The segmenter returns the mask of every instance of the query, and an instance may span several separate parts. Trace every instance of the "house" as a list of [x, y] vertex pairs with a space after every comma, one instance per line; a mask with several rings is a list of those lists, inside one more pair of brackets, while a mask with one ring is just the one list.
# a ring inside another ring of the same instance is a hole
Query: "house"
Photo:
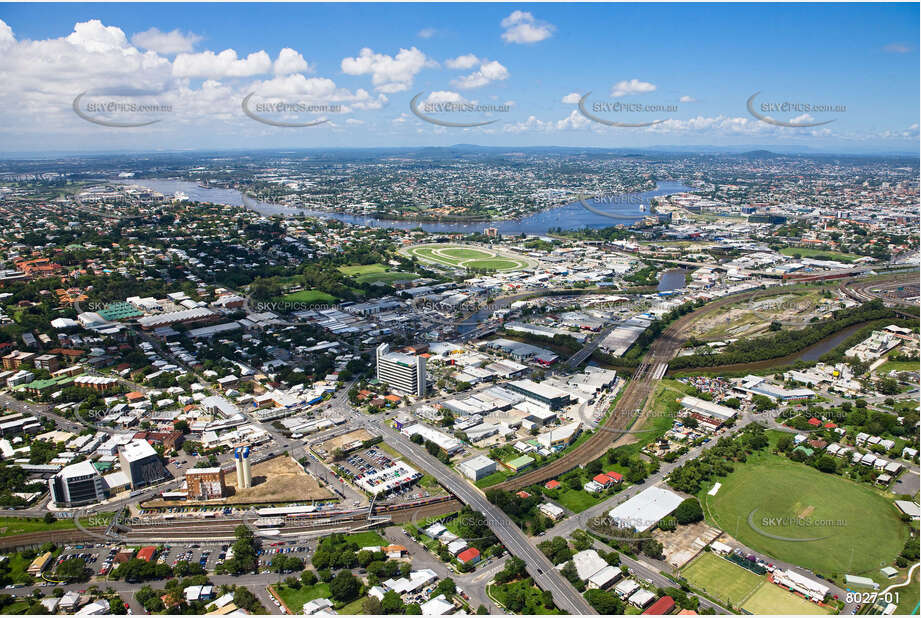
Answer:
[[603, 568], [588, 578], [587, 583], [588, 588], [605, 589], [617, 581], [622, 577], [622, 571], [618, 568], [608, 565]]
[[540, 512], [555, 522], [562, 518], [565, 513], [564, 509], [552, 503], [542, 503], [538, 508]]
[[631, 595], [627, 600], [629, 603], [641, 609], [652, 603], [655, 598], [655, 594], [650, 591], [643, 589], [639, 589]]
[[663, 596], [645, 610], [642, 614], [647, 615], [665, 615], [670, 613], [675, 607], [675, 602], [673, 598], [669, 596]]
[[605, 474], [597, 474], [592, 480], [599, 485], [604, 489], [607, 489], [615, 484], [614, 480]]
[[471, 547], [461, 552], [457, 556], [457, 560], [463, 564], [475, 564], [480, 561], [481, 556], [479, 550], [475, 548]]
[[443, 593], [422, 604], [420, 608], [422, 615], [446, 615], [454, 613], [455, 608], [454, 604], [448, 601]]
[[560, 482], [554, 479], [553, 479], [545, 483], [544, 487], [549, 490], [552, 490], [557, 489], [561, 486]]
[[304, 615], [314, 615], [320, 613], [327, 613], [328, 610], [332, 610], [333, 604], [329, 599], [318, 598], [310, 601], [303, 604], [302, 611]]

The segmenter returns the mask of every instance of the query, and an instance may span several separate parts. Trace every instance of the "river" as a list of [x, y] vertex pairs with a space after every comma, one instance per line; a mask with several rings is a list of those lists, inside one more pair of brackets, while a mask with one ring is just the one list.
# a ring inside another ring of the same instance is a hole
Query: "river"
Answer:
[[678, 270], [669, 270], [662, 273], [661, 274], [657, 288], [657, 290], [661, 292], [666, 291], [674, 291], [684, 289], [686, 286], [686, 274], [684, 270], [676, 269]]
[[119, 183], [139, 185], [170, 196], [178, 192], [186, 193], [192, 201], [196, 201], [247, 207], [266, 215], [304, 215], [312, 217], [331, 219], [364, 226], [403, 229], [421, 228], [431, 233], [464, 233], [481, 232], [486, 227], [495, 227], [503, 235], [528, 234], [544, 234], [553, 228], [572, 229], [611, 227], [620, 224], [629, 225], [649, 215], [649, 201], [655, 197], [684, 192], [693, 190], [680, 182], [666, 181], [658, 183], [656, 188], [650, 191], [622, 194], [611, 200], [586, 200], [597, 209], [611, 213], [612, 218], [587, 210], [579, 201], [544, 210], [518, 220], [468, 223], [446, 222], [423, 222], [381, 219], [369, 216], [359, 216], [342, 213], [285, 207], [248, 198], [245, 203], [240, 192], [234, 189], [204, 188], [193, 182], [169, 179], [133, 179]]

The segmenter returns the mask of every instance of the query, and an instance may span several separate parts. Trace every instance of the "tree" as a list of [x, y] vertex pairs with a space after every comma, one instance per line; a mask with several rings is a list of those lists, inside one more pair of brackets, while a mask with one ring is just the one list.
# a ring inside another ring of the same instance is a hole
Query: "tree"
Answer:
[[433, 594], [435, 596], [442, 594], [449, 598], [456, 593], [456, 585], [452, 578], [445, 578], [439, 582]]
[[793, 435], [788, 433], [783, 433], [778, 439], [776, 445], [777, 450], [782, 452], [786, 452], [793, 448], [794, 444], [794, 440]]
[[57, 519], [54, 514], [49, 511], [50, 512], [46, 512], [43, 519], [45, 524], [49, 524], [49, 525], [54, 523], [58, 520]]
[[600, 589], [592, 589], [585, 592], [585, 598], [594, 609], [601, 615], [623, 615], [624, 606], [616, 594]]
[[301, 575], [301, 579], [302, 583], [306, 586], [312, 586], [316, 584], [318, 579], [316, 573], [309, 569], [303, 571]]
[[362, 604], [362, 613], [368, 615], [380, 615], [384, 613], [381, 600], [373, 596], [367, 596]]
[[836, 471], [837, 467], [835, 459], [833, 457], [826, 455], [822, 455], [816, 462], [816, 468], [822, 472], [829, 473], [833, 473]]
[[330, 593], [333, 599], [340, 602], [347, 603], [357, 598], [361, 588], [361, 583], [351, 572], [344, 570], [338, 572], [329, 584]]
[[74, 581], [86, 579], [86, 565], [84, 559], [75, 557], [63, 561], [55, 570], [55, 575], [63, 580]]
[[697, 498], [691, 497], [683, 501], [674, 512], [674, 516], [679, 524], [685, 525], [702, 520], [704, 516], [702, 508]]
[[401, 614], [403, 612], [404, 604], [399, 594], [392, 590], [388, 590], [384, 595], [381, 601], [381, 605], [382, 613], [389, 615]]

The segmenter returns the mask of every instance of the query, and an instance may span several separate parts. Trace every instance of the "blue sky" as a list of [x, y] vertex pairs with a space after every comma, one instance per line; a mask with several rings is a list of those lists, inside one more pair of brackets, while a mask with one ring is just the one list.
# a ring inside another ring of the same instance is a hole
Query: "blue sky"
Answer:
[[[2, 151], [380, 146], [447, 145], [452, 144], [647, 147], [659, 145], [789, 145], [836, 152], [918, 152], [919, 10], [918, 4], [764, 4], [167, 4], [0, 4], [0, 81], [6, 85], [0, 110]], [[155, 112], [89, 112], [88, 103], [161, 105]], [[132, 123], [159, 120], [145, 127], [105, 127], [74, 114], [73, 99], [86, 91], [80, 103], [92, 119]], [[427, 122], [410, 111], [410, 101], [421, 92], [416, 109], [430, 119], [464, 124], [493, 121], [484, 127], [457, 127]], [[586, 117], [576, 102], [590, 91], [582, 106], [602, 121], [653, 125], [638, 127], [611, 126]], [[760, 91], [753, 105], [770, 121], [756, 119], [746, 107], [747, 98]], [[771, 104], [831, 105], [830, 113]], [[249, 109], [267, 124], [247, 116], [240, 107], [244, 96], [254, 93]], [[274, 127], [276, 123], [326, 122], [312, 127]], [[470, 111], [445, 110], [445, 104], [469, 104]], [[304, 113], [292, 105], [318, 106]], [[283, 114], [268, 104], [289, 105]]]

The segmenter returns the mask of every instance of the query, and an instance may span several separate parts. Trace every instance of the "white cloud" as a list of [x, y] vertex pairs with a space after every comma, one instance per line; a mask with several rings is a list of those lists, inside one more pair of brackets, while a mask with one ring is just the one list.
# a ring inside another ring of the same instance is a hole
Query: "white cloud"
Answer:
[[509, 43], [528, 44], [540, 42], [552, 36], [555, 28], [552, 24], [535, 20], [534, 16], [529, 12], [516, 10], [501, 21], [501, 26], [506, 29], [502, 34], [502, 39]]
[[911, 51], [910, 47], [904, 44], [900, 43], [892, 43], [884, 46], [883, 50], [890, 53], [895, 53], [902, 54], [907, 53]]
[[131, 41], [135, 46], [162, 54], [167, 55], [192, 52], [196, 44], [202, 40], [202, 36], [192, 33], [184, 33], [177, 29], [167, 32], [161, 32], [156, 26], [145, 31], [137, 33], [132, 36]]
[[453, 103], [460, 104], [468, 102], [461, 94], [453, 91], [433, 91], [426, 99], [426, 103]]
[[480, 64], [480, 60], [475, 54], [465, 54], [467, 55], [462, 55], [455, 58], [446, 60], [445, 65], [451, 69], [458, 69], [463, 70], [470, 69]]
[[0, 20], [0, 49], [4, 49], [11, 46], [15, 43], [15, 37], [11, 28], [2, 20]]
[[437, 29], [429, 27], [428, 28], [424, 28], [417, 33], [418, 37], [425, 39], [429, 39], [433, 37], [437, 34]]
[[335, 103], [357, 109], [380, 109], [388, 102], [386, 95], [380, 94], [375, 97], [363, 89], [357, 89], [354, 93], [344, 88], [337, 87], [333, 80], [323, 77], [312, 77], [308, 78], [301, 74], [291, 74], [252, 84], [249, 91], [257, 93], [260, 98], [293, 103], [301, 100], [313, 103]]
[[680, 103], [693, 103], [697, 101], [694, 97], [687, 95], [683, 96], [681, 96], [679, 100]]
[[648, 82], [644, 82], [634, 78], [630, 80], [624, 80], [617, 83], [613, 86], [610, 95], [612, 97], [619, 97], [629, 95], [648, 93], [656, 90], [656, 86]]
[[507, 79], [509, 75], [507, 68], [497, 61], [486, 61], [484, 60], [479, 69], [471, 74], [461, 77], [452, 81], [452, 84], [459, 88], [466, 89], [481, 87], [493, 81], [498, 81]]
[[417, 48], [413, 47], [409, 49], [402, 49], [394, 56], [374, 53], [371, 48], [363, 48], [356, 58], [345, 57], [341, 62], [341, 67], [343, 72], [350, 75], [361, 75], [368, 74], [372, 75], [372, 82], [377, 90], [387, 93], [392, 93], [406, 90], [412, 85], [415, 75], [424, 68], [438, 65]]
[[582, 96], [578, 93], [574, 92], [564, 96], [561, 101], [563, 103], [570, 104], [574, 104], [578, 103]]
[[238, 58], [236, 50], [227, 49], [217, 54], [212, 51], [207, 51], [196, 54], [179, 54], [173, 63], [173, 75], [180, 77], [216, 79], [228, 77], [245, 77], [268, 73], [272, 70], [272, 60], [264, 50], [250, 54], [244, 59]]
[[311, 68], [308, 63], [298, 51], [286, 47], [281, 50], [278, 57], [274, 63], [273, 69], [276, 75], [285, 75], [293, 73], [310, 72]]

